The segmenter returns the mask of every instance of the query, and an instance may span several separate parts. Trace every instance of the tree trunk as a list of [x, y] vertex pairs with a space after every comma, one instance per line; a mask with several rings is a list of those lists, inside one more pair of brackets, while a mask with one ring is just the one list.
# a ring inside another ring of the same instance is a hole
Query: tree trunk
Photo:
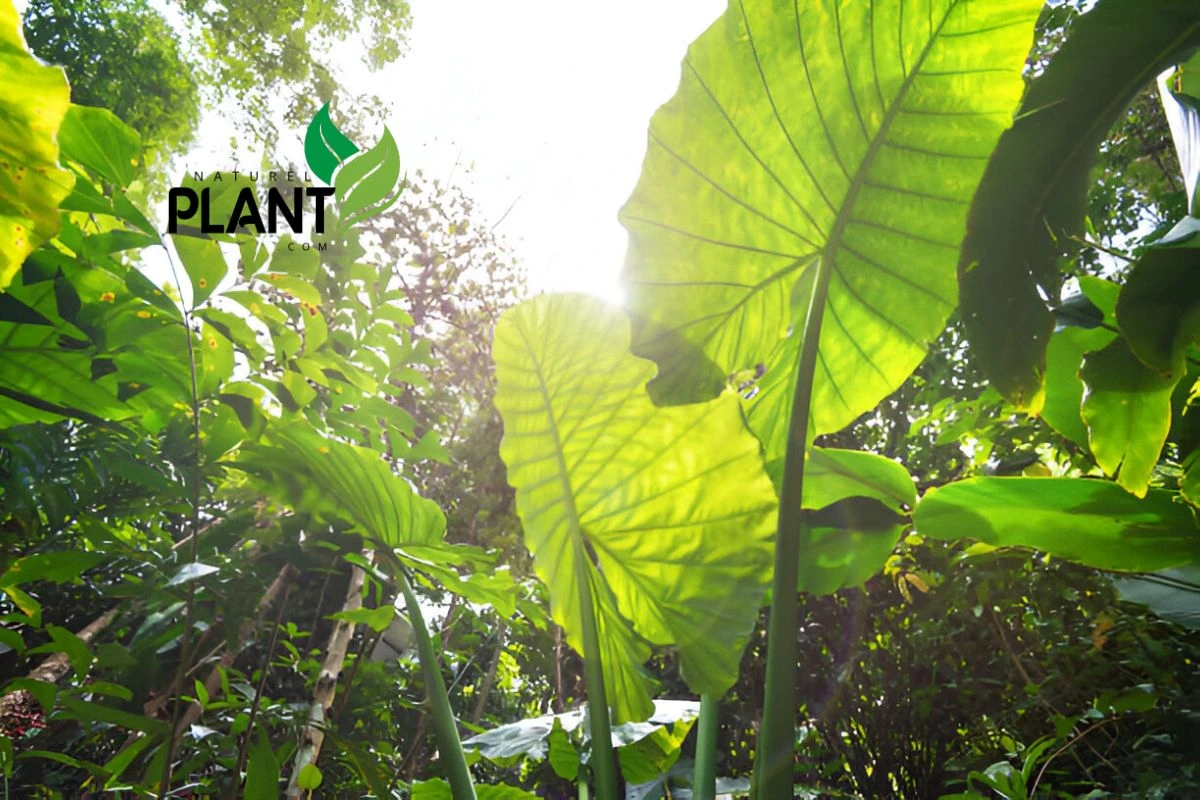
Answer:
[[504, 648], [505, 636], [505, 625], [502, 621], [499, 626], [495, 647], [472, 717], [472, 724], [478, 726], [483, 716], [495, 679], [501, 654]]
[[[7, 731], [12, 718], [18, 716], [26, 717], [35, 712], [39, 718], [50, 709], [43, 709], [39, 712], [33, 711], [41, 706], [27, 690], [19, 690], [0, 697], [0, 731]], [[49, 683], [56, 683], [69, 671], [70, 665], [66, 653], [58, 652], [50, 655], [26, 675], [28, 679]], [[75, 634], [85, 643], [90, 644], [94, 638], [108, 627], [118, 614], [115, 606], [87, 625]]]
[[[303, 791], [297, 785], [297, 779], [303, 767], [308, 764], [317, 764], [325, 735], [322, 727], [330, 710], [336, 693], [338, 678], [343, 667], [355, 625], [345, 620], [338, 620], [328, 640], [326, 657], [314, 690], [308, 719], [295, 757], [287, 794], [289, 800], [302, 797]], [[347, 612], [358, 610], [362, 605], [362, 589], [366, 573], [360, 568], [353, 565], [342, 611]]]

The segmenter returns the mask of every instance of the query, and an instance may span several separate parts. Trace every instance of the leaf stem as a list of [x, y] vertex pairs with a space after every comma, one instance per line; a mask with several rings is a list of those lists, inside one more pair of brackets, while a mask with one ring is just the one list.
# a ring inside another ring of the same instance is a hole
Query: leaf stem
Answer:
[[575, 538], [575, 582], [577, 587], [583, 638], [583, 651], [589, 724], [591, 737], [591, 768], [594, 776], [597, 800], [618, 800], [618, 786], [603, 668], [591, 584], [590, 560], [581, 539]]
[[830, 258], [824, 257], [816, 263], [815, 283], [806, 314], [787, 440], [777, 528], [771, 610], [768, 626], [768, 643], [763, 718], [754, 773], [752, 797], [762, 799], [792, 797], [797, 695], [795, 681], [797, 653], [796, 641], [798, 588], [798, 566], [801, 544], [809, 535], [809, 527], [802, 506], [805, 459], [809, 431], [813, 381], [819, 351], [821, 326], [831, 272]]
[[422, 673], [428, 699], [440, 756], [444, 763], [446, 775], [454, 800], [475, 800], [476, 796], [471, 777], [459, 737], [454, 715], [440, 670], [437, 655], [423, 617], [418, 600], [413, 590], [405, 569], [401, 568], [396, 570], [398, 583], [404, 596], [410, 625], [414, 631]]
[[720, 706], [719, 699], [714, 694], [701, 694], [699, 719], [692, 790], [694, 800], [715, 800], [715, 767], [719, 727], [719, 716]]

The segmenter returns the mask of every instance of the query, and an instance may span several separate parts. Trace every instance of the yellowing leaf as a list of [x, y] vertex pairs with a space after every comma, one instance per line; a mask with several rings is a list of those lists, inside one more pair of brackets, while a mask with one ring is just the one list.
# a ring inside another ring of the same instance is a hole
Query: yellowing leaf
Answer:
[[70, 192], [74, 182], [73, 174], [57, 167], [58, 147], [55, 136], [69, 105], [69, 91], [64, 72], [58, 67], [44, 66], [29, 54], [24, 42], [16, 9], [8, 0], [0, 2], [0, 104], [0, 291], [8, 286], [27, 256], [44, 242], [56, 235], [59, 229], [58, 205]]

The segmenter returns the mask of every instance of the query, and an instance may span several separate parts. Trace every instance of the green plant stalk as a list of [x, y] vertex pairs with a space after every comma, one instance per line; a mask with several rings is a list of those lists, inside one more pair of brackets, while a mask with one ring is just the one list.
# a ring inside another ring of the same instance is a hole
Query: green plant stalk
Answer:
[[597, 800], [618, 800], [618, 785], [612, 741], [609, 713], [599, 641], [591, 590], [590, 560], [581, 540], [577, 538], [575, 544], [575, 580], [579, 597], [582, 627], [584, 664], [591, 742], [591, 766], [594, 777]]
[[701, 695], [698, 729], [692, 790], [694, 800], [715, 800], [716, 763], [720, 702], [715, 695], [705, 693]]
[[475, 800], [476, 795], [457, 729], [457, 725], [438, 663], [438, 659], [416, 597], [404, 569], [398, 569], [397, 578], [404, 596], [410, 624], [414, 631], [423, 678], [425, 683], [439, 751], [454, 800]]
[[[190, 510], [190, 542], [189, 563], [196, 563], [198, 556], [198, 539], [200, 532], [201, 456], [200, 402], [198, 392], [197, 364], [192, 327], [192, 310], [184, 307], [182, 311], [190, 378], [190, 405], [194, 458], [192, 463]], [[195, 613], [195, 581], [188, 581], [183, 631], [181, 635], [180, 662], [169, 691], [177, 699], [172, 704], [170, 733], [167, 738], [162, 778], [159, 787], [158, 797], [166, 797], [171, 786], [174, 755], [178, 739], [175, 734], [180, 714], [179, 694], [182, 690], [192, 656], [192, 631]], [[166, 253], [179, 297], [184, 297], [178, 269], [171, 249], [160, 234], [158, 241]]]
[[771, 611], [769, 619], [764, 711], [754, 772], [752, 797], [761, 800], [790, 797], [793, 793], [793, 768], [797, 698], [795, 679], [797, 656], [796, 642], [798, 587], [798, 564], [801, 543], [811, 535], [802, 507], [802, 498], [813, 384], [819, 347], [821, 326], [831, 272], [830, 257], [822, 257], [815, 265], [817, 272], [805, 319], [802, 344], [787, 440], [776, 539]]

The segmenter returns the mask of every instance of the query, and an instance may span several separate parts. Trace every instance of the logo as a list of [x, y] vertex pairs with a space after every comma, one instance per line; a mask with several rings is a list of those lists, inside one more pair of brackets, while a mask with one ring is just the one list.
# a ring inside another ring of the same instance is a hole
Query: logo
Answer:
[[[171, 188], [168, 193], [168, 233], [180, 233], [180, 220], [198, 220], [200, 227], [184, 226], [189, 231], [205, 234], [242, 232], [275, 233], [285, 226], [294, 233], [305, 232], [304, 198], [313, 200], [313, 233], [325, 233], [329, 198], [337, 215], [336, 232], [341, 232], [360, 222], [384, 212], [396, 202], [405, 184], [400, 175], [400, 155], [394, 139], [386, 126], [379, 142], [368, 150], [363, 151], [333, 124], [327, 102], [317, 113], [307, 128], [304, 144], [305, 156], [310, 172], [329, 186], [292, 186], [289, 199], [285, 190], [274, 184], [261, 204], [255, 190], [259, 172], [195, 173], [191, 184]], [[281, 174], [289, 182], [297, 181], [296, 171], [268, 172], [272, 185]], [[312, 178], [307, 172], [303, 179], [308, 182]]]

